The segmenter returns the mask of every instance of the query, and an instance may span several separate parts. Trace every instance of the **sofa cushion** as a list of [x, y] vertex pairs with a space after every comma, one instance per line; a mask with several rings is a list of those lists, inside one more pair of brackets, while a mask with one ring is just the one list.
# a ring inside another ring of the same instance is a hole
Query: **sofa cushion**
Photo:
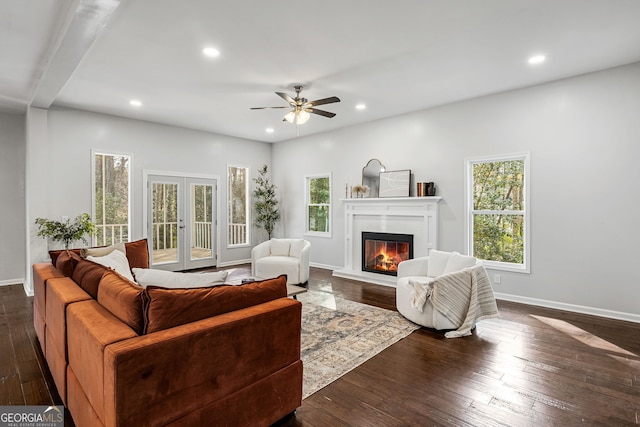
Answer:
[[151, 269], [137, 268], [132, 268], [137, 283], [144, 287], [151, 285], [159, 286], [167, 288], [191, 288], [206, 287], [224, 284], [229, 271], [222, 271], [202, 273], [185, 273]]
[[254, 282], [242, 285], [223, 285], [206, 288], [186, 289], [168, 289], [149, 285], [145, 290], [145, 333], [150, 333], [214, 316], [259, 304], [287, 296], [286, 281], [286, 276], [282, 275], [274, 279]]
[[139, 240], [125, 243], [126, 254], [129, 264], [131, 268], [149, 268], [149, 259], [148, 244], [147, 239], [141, 239]]
[[428, 273], [427, 273], [429, 277], [436, 277], [444, 274], [447, 263], [449, 259], [452, 254], [451, 252], [445, 252], [436, 250], [432, 250], [429, 252]]
[[109, 270], [104, 273], [99, 284], [97, 302], [137, 333], [142, 334], [144, 328], [143, 309], [143, 288], [130, 281], [113, 271]]
[[73, 272], [72, 279], [94, 299], [97, 299], [99, 283], [104, 273], [109, 269], [105, 266], [86, 259], [82, 259], [78, 263]]
[[448, 260], [444, 270], [444, 274], [455, 272], [474, 266], [476, 263], [476, 258], [472, 256], [463, 255], [459, 253], [455, 252], [451, 254]]
[[82, 258], [76, 253], [72, 251], [66, 250], [58, 254], [55, 265], [58, 270], [66, 277], [71, 277], [78, 263]]
[[273, 256], [289, 256], [290, 250], [290, 239], [271, 239], [270, 244], [270, 254]]
[[122, 254], [126, 254], [125, 243], [117, 243], [109, 246], [96, 247], [88, 248], [82, 248], [80, 253], [83, 258], [88, 258], [89, 256], [96, 257], [102, 257], [107, 255], [111, 253], [116, 250], [122, 252]]
[[300, 258], [302, 251], [304, 248], [306, 242], [302, 239], [292, 239], [290, 245], [289, 256], [297, 258]]
[[103, 256], [87, 256], [88, 260], [101, 264], [113, 269], [121, 275], [125, 277], [130, 281], [135, 281], [131, 272], [128, 261], [123, 251], [115, 250]]

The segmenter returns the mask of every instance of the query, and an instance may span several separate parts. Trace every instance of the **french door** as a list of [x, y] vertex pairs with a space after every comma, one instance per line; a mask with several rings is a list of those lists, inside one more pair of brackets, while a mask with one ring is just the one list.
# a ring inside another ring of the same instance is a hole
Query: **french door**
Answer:
[[174, 271], [216, 266], [216, 259], [215, 235], [216, 231], [216, 179], [211, 179], [158, 175], [147, 175], [147, 232], [150, 248], [150, 267]]

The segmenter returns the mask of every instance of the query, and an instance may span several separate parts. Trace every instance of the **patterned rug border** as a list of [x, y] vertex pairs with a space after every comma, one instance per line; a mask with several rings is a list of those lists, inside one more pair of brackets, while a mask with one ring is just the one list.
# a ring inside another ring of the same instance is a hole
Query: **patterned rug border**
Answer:
[[421, 327], [409, 321], [397, 312], [343, 299], [322, 291], [309, 291], [298, 296], [298, 300], [302, 302], [302, 331], [301, 358], [304, 366], [303, 389], [303, 399], [309, 396], [347, 373]]

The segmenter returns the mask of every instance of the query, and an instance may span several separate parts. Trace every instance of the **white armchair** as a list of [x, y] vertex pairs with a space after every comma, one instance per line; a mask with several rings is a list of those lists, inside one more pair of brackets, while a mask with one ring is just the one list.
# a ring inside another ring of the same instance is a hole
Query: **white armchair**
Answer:
[[302, 239], [274, 239], [259, 244], [252, 249], [251, 254], [251, 271], [253, 276], [263, 278], [269, 278], [276, 277], [282, 274], [287, 274], [287, 284], [301, 284], [307, 282], [309, 278], [309, 262], [310, 242]]
[[468, 335], [477, 321], [498, 316], [497, 307], [491, 286], [485, 269], [476, 258], [455, 253], [430, 250], [430, 256], [403, 261], [398, 266], [396, 293], [396, 305], [399, 312], [408, 319], [423, 326], [440, 330], [458, 330], [445, 334], [449, 337]]

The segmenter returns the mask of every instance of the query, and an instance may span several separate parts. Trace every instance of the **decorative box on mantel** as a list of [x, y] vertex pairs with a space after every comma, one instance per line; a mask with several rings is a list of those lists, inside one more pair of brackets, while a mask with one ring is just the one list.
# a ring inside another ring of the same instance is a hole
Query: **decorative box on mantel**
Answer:
[[413, 250], [414, 258], [428, 256], [431, 249], [438, 249], [438, 205], [442, 198], [438, 196], [429, 197], [371, 198], [347, 199], [341, 199], [345, 209], [345, 217], [344, 268], [333, 272], [335, 276], [390, 286], [395, 286], [396, 280], [394, 276], [363, 271], [362, 266], [362, 244], [361, 240], [362, 232], [387, 233], [395, 233], [413, 235]]

